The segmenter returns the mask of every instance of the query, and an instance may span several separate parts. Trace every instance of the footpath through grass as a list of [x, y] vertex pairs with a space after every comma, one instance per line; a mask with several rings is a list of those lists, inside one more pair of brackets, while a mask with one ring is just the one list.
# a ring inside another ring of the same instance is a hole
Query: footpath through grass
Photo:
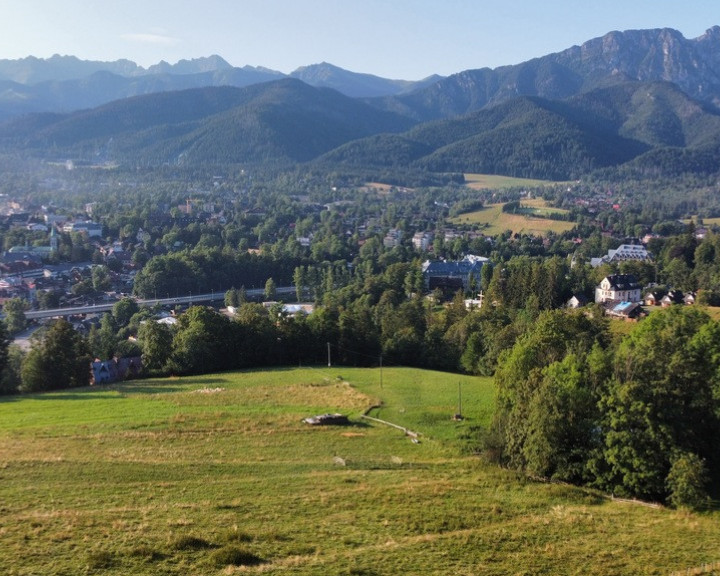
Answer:
[[[9, 575], [145, 574], [149, 575], [242, 574], [468, 574], [663, 574], [719, 559], [720, 526], [718, 513], [694, 514], [613, 502], [591, 491], [529, 481], [487, 464], [468, 452], [465, 438], [490, 420], [493, 391], [489, 380], [394, 367], [375, 369], [332, 367], [246, 372], [180, 379], [156, 380], [0, 400], [0, 571]], [[351, 426], [314, 428], [300, 422], [304, 416], [337, 411], [350, 415]], [[398, 430], [359, 418], [368, 407], [380, 404], [373, 414], [422, 433], [420, 444], [412, 442]], [[461, 396], [464, 421], [452, 421]]]

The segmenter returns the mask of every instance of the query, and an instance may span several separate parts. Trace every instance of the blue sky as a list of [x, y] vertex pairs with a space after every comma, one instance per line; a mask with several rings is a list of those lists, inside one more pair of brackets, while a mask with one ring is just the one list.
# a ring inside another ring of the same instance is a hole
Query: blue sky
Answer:
[[4, 0], [0, 16], [0, 59], [16, 59], [31, 55], [46, 58], [56, 53], [94, 60], [130, 59], [145, 67], [163, 60], [170, 62], [218, 54], [235, 66], [262, 66], [288, 73], [301, 66], [325, 61], [355, 72], [370, 73], [389, 78], [416, 80], [434, 73], [446, 75], [468, 69], [513, 64], [567, 48], [614, 30], [670, 27], [681, 31], [687, 39], [699, 36], [712, 26], [720, 24], [720, 0], [472, 0], [10, 0]]

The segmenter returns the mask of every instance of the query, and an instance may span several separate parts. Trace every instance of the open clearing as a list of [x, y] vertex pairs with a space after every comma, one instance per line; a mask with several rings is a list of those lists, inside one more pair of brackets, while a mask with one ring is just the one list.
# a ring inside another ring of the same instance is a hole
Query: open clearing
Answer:
[[478, 174], [466, 173], [464, 176], [467, 187], [475, 189], [493, 189], [516, 188], [534, 188], [558, 184], [558, 182], [533, 179], [518, 178], [507, 176], [484, 174]]
[[[600, 494], [568, 486], [533, 482], [487, 464], [469, 451], [470, 441], [491, 418], [493, 391], [491, 380], [402, 368], [367, 369], [336, 367], [275, 370], [144, 381], [0, 400], [0, 566], [6, 575], [145, 574], [354, 574], [358, 575], [435, 574], [663, 574], [719, 559], [720, 513], [694, 514], [611, 501]], [[337, 411], [350, 416], [351, 426], [310, 426], [300, 423], [305, 416]], [[395, 428], [360, 419], [362, 411], [383, 401], [371, 414], [421, 433], [419, 444]], [[461, 401], [464, 420], [452, 421]]]
[[704, 226], [708, 227], [715, 226], [720, 226], [720, 217], [704, 218], [702, 220], [702, 224], [698, 224], [699, 219], [696, 215], [692, 219], [683, 219], [680, 221], [688, 225], [692, 222], [697, 226]]
[[453, 224], [473, 224], [480, 225], [483, 233], [490, 236], [497, 235], [509, 230], [515, 233], [525, 234], [544, 235], [550, 232], [558, 234], [572, 229], [576, 223], [570, 221], [554, 220], [544, 217], [551, 213], [566, 214], [567, 210], [551, 207], [541, 198], [521, 200], [521, 205], [526, 208], [520, 213], [506, 213], [502, 211], [503, 204], [490, 204], [480, 210], [460, 215], [450, 220]]

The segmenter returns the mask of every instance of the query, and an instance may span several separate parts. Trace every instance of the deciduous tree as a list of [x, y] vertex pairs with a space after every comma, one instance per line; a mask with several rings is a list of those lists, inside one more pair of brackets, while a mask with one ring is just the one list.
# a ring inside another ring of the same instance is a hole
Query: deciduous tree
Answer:
[[153, 320], [148, 320], [139, 326], [138, 339], [142, 349], [142, 356], [143, 366], [149, 370], [160, 371], [164, 370], [172, 350], [173, 339], [171, 329], [165, 324], [159, 323]]
[[90, 380], [90, 363], [91, 359], [87, 343], [83, 337], [75, 331], [70, 323], [65, 320], [61, 319], [53, 322], [41, 336], [34, 341], [31, 349], [24, 361], [22, 367], [22, 381], [21, 390], [25, 392], [35, 392], [68, 388], [88, 385]]

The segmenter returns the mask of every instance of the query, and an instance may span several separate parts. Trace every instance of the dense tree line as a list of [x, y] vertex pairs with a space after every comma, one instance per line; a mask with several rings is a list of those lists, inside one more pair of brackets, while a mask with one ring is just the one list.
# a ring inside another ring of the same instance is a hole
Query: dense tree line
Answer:
[[159, 256], [152, 258], [143, 269], [138, 272], [134, 284], [134, 293], [144, 298], [173, 296], [209, 292], [213, 290], [222, 291], [231, 286], [240, 286], [262, 288], [269, 277], [276, 278], [281, 285], [290, 285], [294, 268], [302, 260], [294, 260], [286, 257], [276, 258], [236, 251], [223, 251], [216, 249], [186, 251]]
[[613, 344], [603, 317], [585, 312], [547, 311], [512, 346], [501, 354], [495, 379], [498, 397], [489, 445], [500, 462], [533, 475], [594, 486], [621, 495], [693, 506], [704, 506], [710, 489], [720, 480], [720, 464], [714, 444], [720, 433], [720, 324], [695, 307], [675, 307], [651, 315], [618, 344]]

